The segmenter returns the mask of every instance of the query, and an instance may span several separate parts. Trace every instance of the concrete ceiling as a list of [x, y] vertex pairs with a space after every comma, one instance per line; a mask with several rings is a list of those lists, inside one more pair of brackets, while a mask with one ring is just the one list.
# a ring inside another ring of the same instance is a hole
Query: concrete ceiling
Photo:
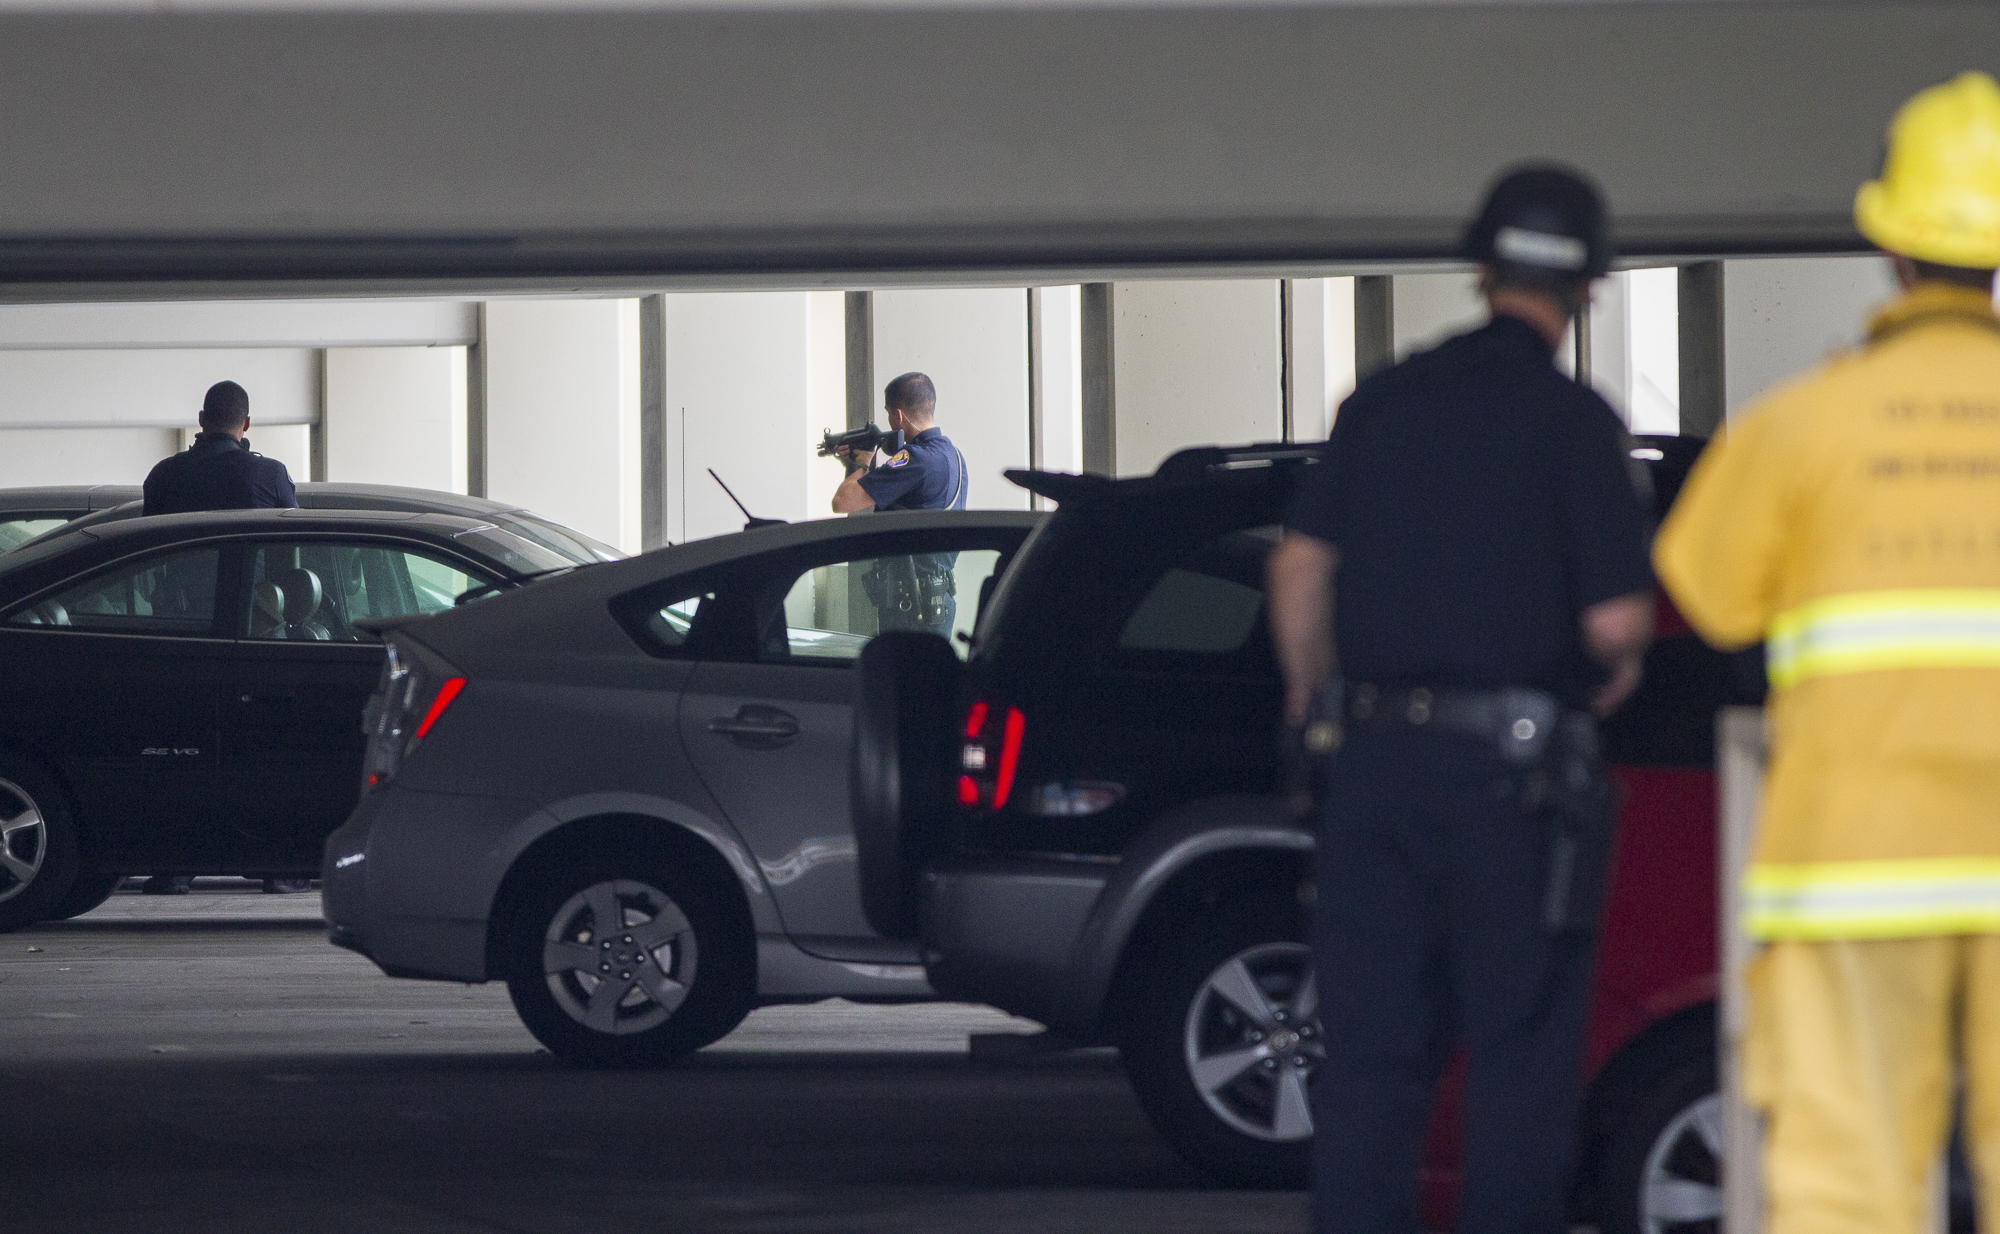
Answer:
[[1628, 254], [1642, 258], [1851, 250], [1861, 245], [1847, 217], [1854, 187], [1876, 169], [1885, 123], [1903, 97], [1961, 68], [2000, 60], [2000, 6], [1985, 0], [1657, 3], [943, 9], [886, 8], [558, 11], [0, 12], [0, 300], [702, 286], [820, 286], [1052, 280], [1174, 272], [1344, 271], [1450, 258], [1459, 222], [1496, 169], [1515, 159], [1561, 157], [1590, 168], [1608, 189]]

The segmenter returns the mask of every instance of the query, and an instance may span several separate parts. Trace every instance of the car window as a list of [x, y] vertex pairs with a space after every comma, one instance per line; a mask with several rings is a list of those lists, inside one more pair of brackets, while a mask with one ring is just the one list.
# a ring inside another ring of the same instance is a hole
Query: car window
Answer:
[[203, 636], [213, 632], [220, 549], [206, 548], [152, 556], [136, 562], [119, 564], [10, 615], [8, 623], [129, 634]]
[[874, 634], [891, 629], [924, 630], [945, 635], [963, 657], [966, 641], [956, 636], [971, 633], [982, 584], [993, 574], [1002, 554], [989, 548], [947, 553], [925, 553], [872, 557], [817, 566], [792, 577], [779, 602], [760, 612], [759, 653], [761, 659], [832, 664], [851, 664]]
[[375, 642], [376, 636], [354, 624], [367, 619], [440, 612], [452, 608], [455, 596], [488, 580], [453, 561], [397, 546], [348, 542], [310, 541], [293, 543], [259, 543], [252, 548], [242, 629], [253, 639], [332, 642]]
[[1119, 651], [1221, 657], [1239, 654], [1263, 631], [1263, 575], [1265, 559], [1279, 537], [1280, 528], [1272, 526], [1217, 536], [1156, 578], [1122, 624], [1117, 641]]
[[662, 649], [673, 650], [686, 646], [702, 605], [713, 601], [714, 593], [705, 593], [660, 604], [648, 609], [644, 617], [644, 624], [647, 631]]
[[488, 524], [455, 535], [453, 539], [471, 551], [498, 562], [518, 575], [543, 573], [574, 566], [589, 559], [572, 558], [492, 524]]
[[47, 531], [63, 525], [69, 520], [59, 517], [28, 517], [0, 520], [0, 552], [8, 551]]
[[578, 563], [589, 563], [624, 559], [627, 554], [609, 545], [574, 530], [527, 513], [510, 513], [494, 516], [500, 526], [512, 534], [552, 550]]

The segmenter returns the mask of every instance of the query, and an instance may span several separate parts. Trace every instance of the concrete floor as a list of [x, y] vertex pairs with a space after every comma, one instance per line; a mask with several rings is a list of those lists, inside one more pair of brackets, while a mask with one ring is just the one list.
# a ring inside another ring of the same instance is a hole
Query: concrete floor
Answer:
[[1305, 1230], [1305, 1196], [1215, 1190], [1182, 1165], [1144, 1120], [1112, 1055], [1099, 1051], [993, 1063], [968, 1057], [966, 1034], [1031, 1028], [996, 1012], [953, 1004], [879, 1009], [836, 1002], [759, 1010], [733, 1035], [672, 1070], [641, 1073], [586, 1072], [557, 1065], [518, 1024], [503, 988], [396, 981], [322, 939], [316, 895], [268, 896], [233, 880], [204, 880], [190, 897], [119, 896], [87, 917], [0, 937], [0, 1228], [10, 1232], [98, 1231], [561, 1232], [584, 1230], [838, 1232], [1026, 1231], [1089, 1234]]

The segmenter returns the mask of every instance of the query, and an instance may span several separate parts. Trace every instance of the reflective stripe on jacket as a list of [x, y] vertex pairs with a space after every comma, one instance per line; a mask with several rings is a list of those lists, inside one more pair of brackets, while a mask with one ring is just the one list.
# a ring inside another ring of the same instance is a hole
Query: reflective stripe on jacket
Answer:
[[1925, 283], [1877, 314], [1866, 345], [1781, 388], [1739, 415], [1698, 462], [1655, 544], [1655, 566], [1681, 612], [1708, 640], [1728, 647], [1765, 639], [1771, 683], [1772, 760], [1757, 845], [1746, 884], [1746, 926], [1759, 938], [1875, 938], [2000, 931], [2000, 321], [1989, 298], [1972, 289]]

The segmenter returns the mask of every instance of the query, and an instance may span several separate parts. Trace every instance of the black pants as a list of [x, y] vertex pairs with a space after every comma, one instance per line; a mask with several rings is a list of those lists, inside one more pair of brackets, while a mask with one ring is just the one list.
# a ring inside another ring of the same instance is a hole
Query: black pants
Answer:
[[1452, 1045], [1462, 1042], [1468, 1051], [1462, 1191], [1456, 1228], [1464, 1234], [1561, 1234], [1573, 1165], [1585, 1025], [1591, 993], [1594, 939], [1550, 937], [1539, 926], [1548, 851], [1540, 825], [1517, 808], [1515, 788], [1499, 755], [1471, 738], [1415, 728], [1355, 730], [1334, 758], [1318, 854], [1314, 957], [1327, 1057], [1313, 1078], [1317, 1234], [1407, 1234], [1419, 1230], [1416, 1181], [1433, 1094]]

